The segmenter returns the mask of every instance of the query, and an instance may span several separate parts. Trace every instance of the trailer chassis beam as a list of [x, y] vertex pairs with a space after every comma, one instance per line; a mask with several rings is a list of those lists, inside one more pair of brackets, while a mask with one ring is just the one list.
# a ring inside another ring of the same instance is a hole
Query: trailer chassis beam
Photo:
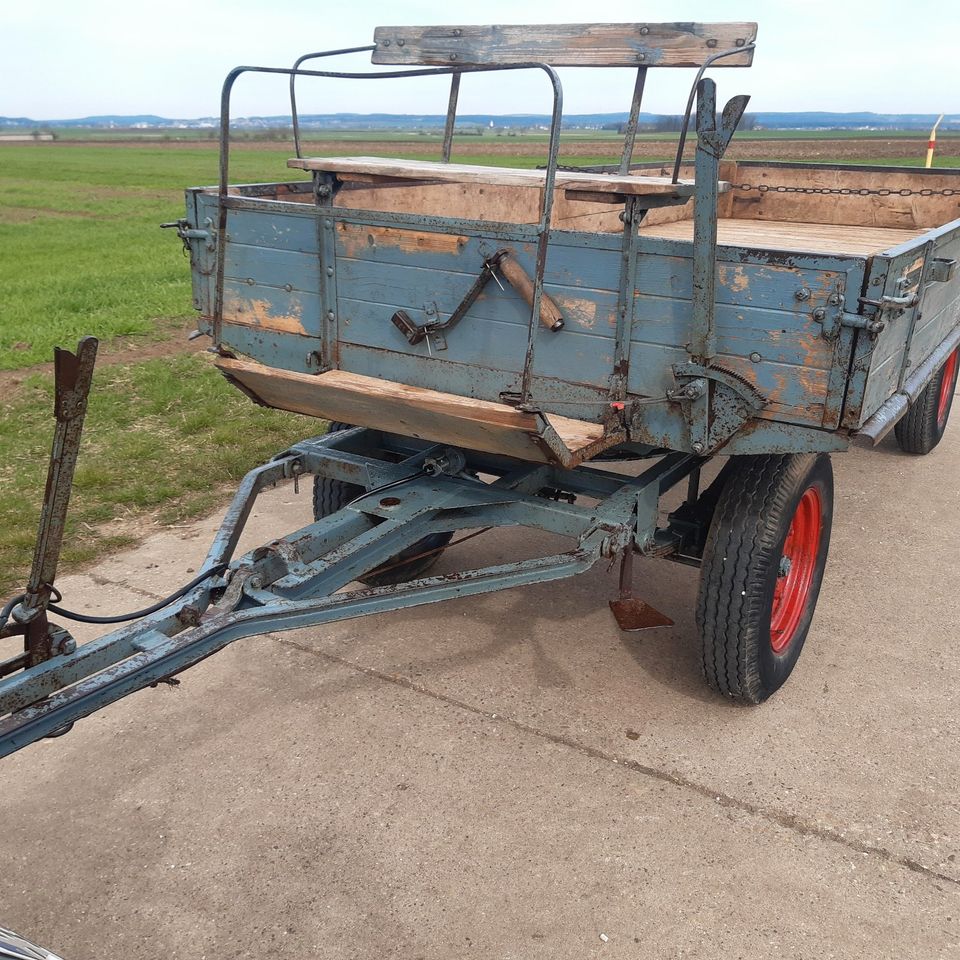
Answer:
[[[662, 531], [656, 530], [659, 497], [704, 463], [703, 458], [677, 453], [665, 455], [636, 477], [625, 477], [588, 466], [570, 470], [459, 452], [369, 430], [353, 429], [302, 442], [246, 474], [201, 567], [201, 573], [229, 564], [164, 609], [0, 680], [0, 757], [68, 728], [72, 723], [136, 691], [168, 679], [243, 637], [322, 624], [572, 576], [590, 569], [599, 560], [635, 550], [663, 554]], [[392, 585], [338, 592], [431, 534], [510, 524], [536, 528], [569, 538], [574, 543], [569, 551]], [[367, 491], [338, 512], [233, 559], [242, 530], [259, 492], [279, 481], [313, 474], [356, 484]], [[581, 505], [548, 495], [560, 491], [591, 496], [597, 503]], [[429, 473], [438, 464], [452, 464], [451, 473]], [[476, 477], [479, 470], [495, 475], [490, 483]]]

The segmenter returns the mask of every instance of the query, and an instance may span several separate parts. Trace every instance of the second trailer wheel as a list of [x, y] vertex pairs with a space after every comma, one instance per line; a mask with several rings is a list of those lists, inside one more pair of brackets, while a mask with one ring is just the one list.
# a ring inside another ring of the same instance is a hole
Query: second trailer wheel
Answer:
[[808, 632], [818, 598], [829, 547], [833, 508], [833, 473], [827, 454], [788, 454], [736, 458], [732, 462], [714, 514], [704, 550], [696, 618], [701, 635], [703, 672], [709, 686], [724, 695], [750, 703], [761, 703], [783, 685], [796, 664]]
[[898, 444], [904, 452], [921, 455], [931, 452], [942, 439], [951, 410], [960, 366], [960, 347], [948, 356], [948, 358], [939, 372], [930, 381], [907, 412], [895, 426], [895, 433]]

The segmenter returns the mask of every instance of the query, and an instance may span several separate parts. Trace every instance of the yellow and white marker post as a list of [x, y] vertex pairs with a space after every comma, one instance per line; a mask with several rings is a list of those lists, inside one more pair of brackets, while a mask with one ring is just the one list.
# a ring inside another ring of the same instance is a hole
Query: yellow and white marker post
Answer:
[[944, 114], [941, 114], [934, 125], [929, 135], [928, 146], [926, 156], [925, 167], [928, 168], [932, 167], [933, 158], [936, 142], [936, 133], [937, 129], [944, 117]]

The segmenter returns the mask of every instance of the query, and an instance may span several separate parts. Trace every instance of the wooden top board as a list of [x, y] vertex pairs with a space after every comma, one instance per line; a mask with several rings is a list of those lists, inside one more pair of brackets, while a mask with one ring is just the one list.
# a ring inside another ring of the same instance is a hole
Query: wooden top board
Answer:
[[[544, 63], [554, 66], [659, 67], [699, 67], [710, 55], [751, 44], [757, 36], [757, 23], [597, 23], [575, 24], [422, 26], [382, 26], [375, 29], [372, 62], [378, 64], [439, 66]], [[716, 66], [750, 66], [753, 49], [717, 61]]]
[[[545, 179], [545, 170], [525, 170], [487, 166], [371, 157], [313, 157], [288, 159], [288, 167], [334, 173], [343, 181], [370, 181], [387, 177], [393, 178], [525, 187], [542, 187]], [[694, 181], [682, 180], [674, 185], [669, 177], [655, 177], [580, 173], [557, 171], [555, 183], [558, 189], [589, 193], [606, 193], [630, 195], [658, 195], [687, 197], [694, 193]], [[721, 181], [719, 190], [726, 193], [730, 185]]]

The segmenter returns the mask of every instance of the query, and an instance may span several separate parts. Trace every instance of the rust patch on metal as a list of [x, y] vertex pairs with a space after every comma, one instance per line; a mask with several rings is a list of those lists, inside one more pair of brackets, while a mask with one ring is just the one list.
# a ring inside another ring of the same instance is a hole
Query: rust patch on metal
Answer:
[[272, 304], [265, 300], [231, 299], [224, 304], [224, 322], [277, 332], [290, 333], [305, 336], [309, 335], [301, 320], [302, 309], [298, 301], [292, 300], [291, 307], [297, 310], [298, 314], [278, 315], [271, 313]]
[[608, 601], [620, 630], [626, 632], [637, 632], [644, 629], [673, 625], [674, 621], [645, 602], [636, 598], [631, 597]]

